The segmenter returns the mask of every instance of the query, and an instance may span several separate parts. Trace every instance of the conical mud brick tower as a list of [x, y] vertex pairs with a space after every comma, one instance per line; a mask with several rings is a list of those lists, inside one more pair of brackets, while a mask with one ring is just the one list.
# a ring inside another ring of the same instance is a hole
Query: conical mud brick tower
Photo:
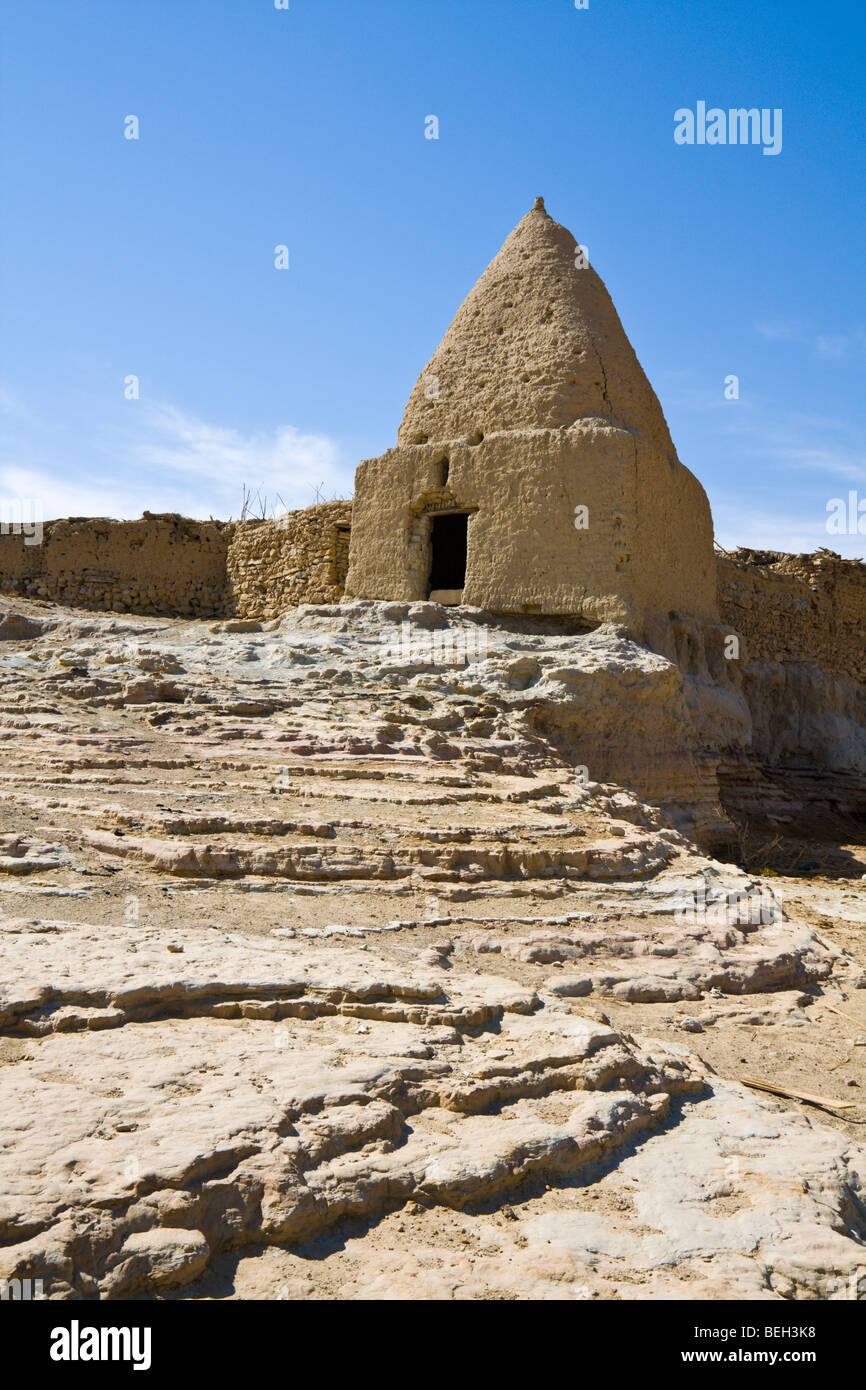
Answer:
[[567, 229], [553, 221], [538, 198], [470, 293], [411, 393], [395, 448], [357, 468], [347, 592], [350, 596], [469, 604], [500, 613], [546, 614], [625, 623], [637, 637], [672, 611], [712, 622], [717, 614], [711, 515], [703, 488], [678, 459], [660, 404], [643, 372], [603, 283]]

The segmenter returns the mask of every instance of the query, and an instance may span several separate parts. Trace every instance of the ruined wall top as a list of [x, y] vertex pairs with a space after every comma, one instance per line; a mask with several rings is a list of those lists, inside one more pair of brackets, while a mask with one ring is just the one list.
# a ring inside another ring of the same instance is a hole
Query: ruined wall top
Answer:
[[541, 198], [519, 223], [459, 309], [444, 338], [411, 393], [399, 433], [400, 445], [450, 440], [505, 430], [568, 427], [581, 417], [611, 419], [650, 438], [667, 457], [677, 458], [660, 404], [637, 359], [602, 280], [583, 255], [572, 234], [548, 215]]
[[866, 682], [866, 652], [862, 638], [866, 627], [866, 565], [861, 560], [847, 559], [825, 549], [810, 555], [742, 549], [717, 556], [720, 611], [723, 621], [745, 638], [747, 660], [816, 663], [826, 670], [848, 675], [862, 683]]

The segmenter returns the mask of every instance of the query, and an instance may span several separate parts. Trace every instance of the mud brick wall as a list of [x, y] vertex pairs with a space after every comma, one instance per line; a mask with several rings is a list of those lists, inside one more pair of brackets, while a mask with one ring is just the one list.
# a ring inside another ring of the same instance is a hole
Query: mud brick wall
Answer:
[[237, 524], [227, 555], [227, 593], [232, 611], [242, 617], [274, 617], [301, 604], [324, 604], [336, 602], [342, 597], [348, 565], [348, 549], [352, 502], [340, 501], [320, 504], [284, 515], [275, 521], [245, 522]]
[[[44, 523], [42, 544], [28, 545], [21, 534], [0, 533], [0, 592], [88, 609], [183, 617], [275, 617], [299, 605], [334, 603], [343, 596], [348, 565], [352, 502], [339, 500], [292, 512], [276, 520], [229, 522], [192, 520], [173, 514], [146, 514], [137, 522], [98, 518], [74, 518]], [[866, 684], [866, 564], [823, 552], [803, 556], [743, 550], [716, 559], [721, 622], [744, 639], [744, 660], [811, 663]]]
[[747, 661], [812, 662], [831, 672], [847, 675], [861, 682], [866, 681], [866, 563], [843, 559], [829, 551], [803, 556], [740, 549], [727, 557], [718, 557], [719, 606], [723, 622], [743, 637]]
[[137, 522], [98, 518], [74, 518], [44, 523], [42, 544], [28, 545], [21, 534], [0, 534], [0, 592], [98, 610], [199, 618], [237, 616], [273, 617], [303, 603], [332, 603], [342, 596], [347, 570], [352, 503], [336, 501], [293, 512], [275, 521], [195, 521], [172, 514], [146, 514]]
[[26, 545], [21, 535], [0, 533], [0, 588], [4, 593], [45, 599], [87, 609], [196, 617], [221, 616], [226, 610], [226, 556], [234, 526], [216, 521], [194, 521], [175, 515], [145, 513], [141, 520], [122, 521], [100, 518], [75, 518], [45, 522], [41, 545]]

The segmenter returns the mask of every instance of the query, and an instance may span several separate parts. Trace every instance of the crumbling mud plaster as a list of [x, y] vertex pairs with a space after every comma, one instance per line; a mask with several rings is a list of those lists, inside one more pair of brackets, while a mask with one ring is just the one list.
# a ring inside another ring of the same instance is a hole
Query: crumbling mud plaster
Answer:
[[0, 534], [0, 591], [87, 609], [202, 618], [232, 616], [272, 617], [302, 603], [329, 603], [341, 595], [347, 567], [351, 502], [334, 502], [292, 512], [276, 520], [229, 523], [194, 521], [174, 515], [146, 515], [138, 521], [119, 521], [103, 518], [78, 518], [46, 522], [41, 544], [26, 544], [22, 534]]
[[709, 622], [717, 618], [711, 512], [701, 485], [678, 460], [659, 402], [641, 368], [601, 279], [585, 261], [572, 234], [549, 217], [541, 200], [522, 220], [467, 298], [411, 394], [395, 448], [358, 466], [347, 595], [388, 600], [422, 600], [430, 594], [432, 520], [441, 511], [465, 511], [469, 517], [463, 602], [501, 613], [577, 614], [592, 622], [618, 621], [639, 633], [649, 611], [675, 609]]
[[866, 642], [866, 566], [860, 561], [843, 559], [829, 551], [802, 556], [741, 550], [718, 561], [719, 597], [723, 622], [742, 637], [740, 664], [743, 691], [752, 717], [750, 752], [761, 761], [774, 766], [808, 766], [838, 773], [866, 775]]
[[27, 545], [20, 534], [0, 534], [0, 586], [4, 592], [46, 599], [88, 609], [155, 614], [172, 613], [195, 618], [221, 614], [225, 608], [226, 559], [234, 528], [231, 523], [193, 521], [173, 514], [155, 515], [147, 513], [138, 521], [118, 521], [105, 518], [74, 518], [46, 522], [41, 545]]
[[723, 621], [743, 637], [749, 659], [816, 663], [828, 671], [866, 681], [866, 566], [860, 560], [846, 560], [828, 551], [810, 555], [791, 555], [742, 549], [718, 560], [719, 603]]

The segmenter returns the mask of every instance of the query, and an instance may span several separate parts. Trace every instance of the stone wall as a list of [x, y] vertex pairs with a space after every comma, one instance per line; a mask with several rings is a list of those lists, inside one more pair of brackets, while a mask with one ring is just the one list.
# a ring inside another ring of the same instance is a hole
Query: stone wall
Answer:
[[801, 662], [818, 665], [826, 671], [866, 681], [866, 563], [843, 559], [828, 550], [811, 555], [791, 555], [742, 549], [718, 559], [719, 606], [723, 622], [744, 639], [744, 657], [749, 661]]
[[352, 512], [351, 501], [325, 503], [288, 513], [275, 521], [245, 522], [237, 526], [227, 555], [227, 578], [228, 598], [232, 611], [239, 616], [275, 617], [299, 604], [325, 604], [335, 602], [342, 596], [348, 564], [348, 546]]
[[85, 609], [203, 618], [232, 616], [273, 617], [301, 603], [330, 603], [341, 596], [348, 566], [348, 539], [352, 508], [350, 502], [335, 502], [296, 511], [274, 521], [194, 521], [172, 514], [146, 514], [138, 521], [120, 521], [104, 518], [76, 518], [45, 522], [41, 544], [26, 544], [23, 534], [0, 533], [0, 592], [56, 602]]
[[799, 555], [742, 550], [718, 559], [719, 599], [723, 621], [743, 639], [739, 669], [752, 724], [749, 747], [752, 756], [767, 765], [778, 767], [818, 768], [838, 773], [866, 774], [866, 565], [859, 561], [842, 559], [830, 551]]
[[[78, 607], [126, 612], [206, 617], [231, 615], [273, 617], [301, 604], [333, 603], [343, 596], [348, 565], [353, 503], [339, 500], [294, 511], [276, 520], [231, 522], [189, 520], [174, 514], [146, 514], [137, 522], [98, 518], [74, 518], [44, 523], [42, 544], [29, 545], [21, 534], [0, 533], [0, 592], [50, 600]], [[866, 564], [823, 551], [810, 556], [741, 550], [717, 558], [720, 628], [742, 636], [744, 663], [806, 663], [866, 685]], [[663, 653], [687, 666], [683, 651]], [[719, 681], [718, 660], [708, 679]], [[384, 549], [393, 538], [383, 536]]]
[[19, 533], [0, 534], [0, 590], [63, 603], [79, 608], [150, 614], [172, 613], [192, 617], [223, 615], [226, 602], [226, 560], [234, 529], [231, 523], [193, 521], [173, 514], [157, 515], [147, 513], [138, 521], [118, 521], [105, 518], [75, 518], [45, 522], [41, 544], [28, 545]]

